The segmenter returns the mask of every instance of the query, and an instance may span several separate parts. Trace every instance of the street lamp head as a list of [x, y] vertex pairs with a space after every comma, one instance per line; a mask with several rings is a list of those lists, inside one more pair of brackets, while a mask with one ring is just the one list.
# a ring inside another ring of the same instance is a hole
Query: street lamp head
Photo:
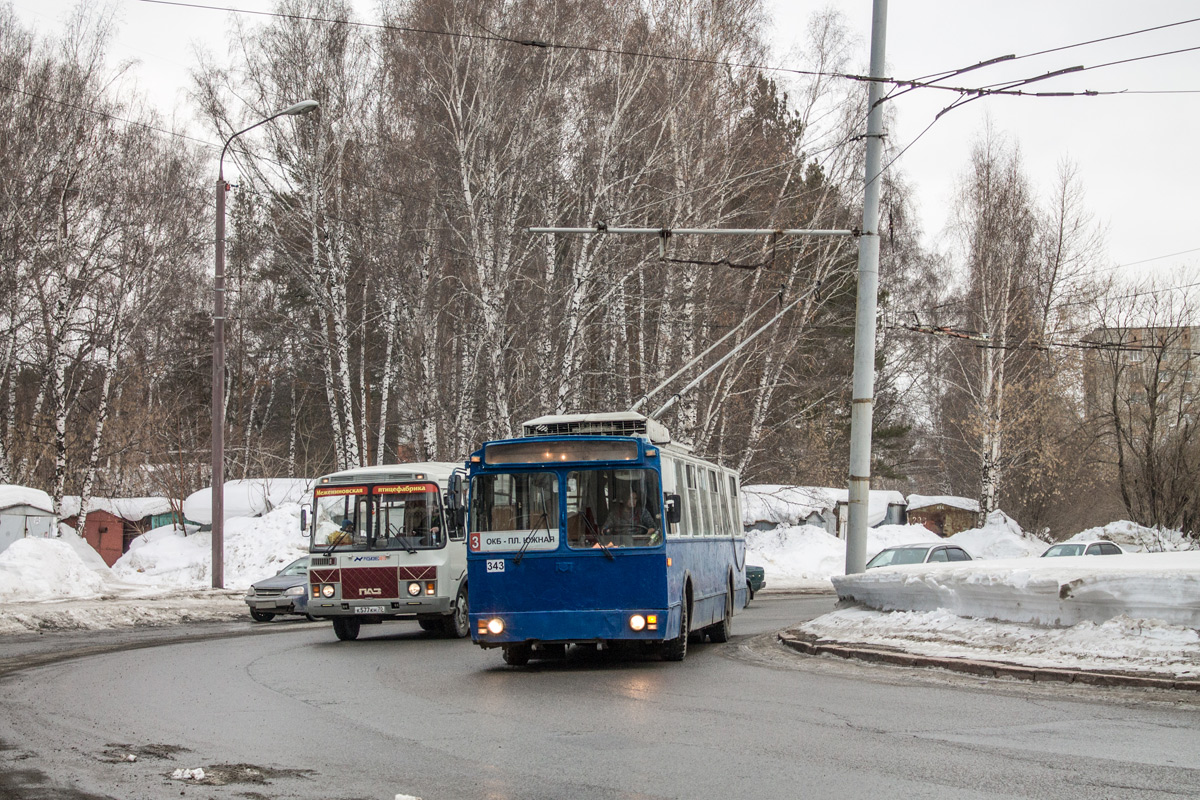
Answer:
[[313, 99], [306, 99], [295, 104], [285, 109], [280, 113], [283, 115], [298, 115], [311, 112], [319, 107], [319, 102]]

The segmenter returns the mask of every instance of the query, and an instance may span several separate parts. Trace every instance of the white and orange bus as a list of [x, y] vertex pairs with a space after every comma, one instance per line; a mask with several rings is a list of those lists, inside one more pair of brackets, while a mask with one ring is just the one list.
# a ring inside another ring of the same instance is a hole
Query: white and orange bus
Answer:
[[331, 620], [338, 640], [356, 640], [362, 625], [394, 620], [416, 620], [423, 629], [459, 639], [468, 635], [468, 598], [462, 465], [443, 462], [424, 462], [349, 469], [321, 477], [316, 484], [311, 509], [307, 509], [302, 522], [309, 534], [311, 556], [308, 573], [309, 615]]

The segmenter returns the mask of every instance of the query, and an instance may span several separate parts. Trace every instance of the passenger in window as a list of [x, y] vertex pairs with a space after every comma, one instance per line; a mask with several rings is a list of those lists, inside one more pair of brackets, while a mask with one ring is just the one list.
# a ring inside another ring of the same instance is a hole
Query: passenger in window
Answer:
[[640, 497], [637, 488], [631, 488], [627, 500], [613, 508], [601, 529], [602, 537], [607, 537], [607, 546], [626, 547], [633, 545], [635, 536], [647, 536], [655, 527], [653, 517], [640, 501]]

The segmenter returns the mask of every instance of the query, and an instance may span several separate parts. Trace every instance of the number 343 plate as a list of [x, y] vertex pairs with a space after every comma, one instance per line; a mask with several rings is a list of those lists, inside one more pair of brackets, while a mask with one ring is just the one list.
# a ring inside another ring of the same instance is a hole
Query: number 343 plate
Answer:
[[505, 559], [487, 559], [486, 564], [486, 570], [488, 573], [499, 572], [505, 572]]

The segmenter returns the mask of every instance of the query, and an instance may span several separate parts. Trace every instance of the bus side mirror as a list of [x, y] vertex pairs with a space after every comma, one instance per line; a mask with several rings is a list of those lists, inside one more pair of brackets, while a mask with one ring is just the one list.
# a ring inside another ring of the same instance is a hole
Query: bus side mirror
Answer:
[[307, 536], [308, 532], [308, 527], [309, 507], [306, 505], [302, 505], [300, 515], [300, 526], [302, 535]]
[[678, 524], [681, 520], [681, 499], [679, 495], [668, 493], [665, 497], [666, 517], [669, 524]]

